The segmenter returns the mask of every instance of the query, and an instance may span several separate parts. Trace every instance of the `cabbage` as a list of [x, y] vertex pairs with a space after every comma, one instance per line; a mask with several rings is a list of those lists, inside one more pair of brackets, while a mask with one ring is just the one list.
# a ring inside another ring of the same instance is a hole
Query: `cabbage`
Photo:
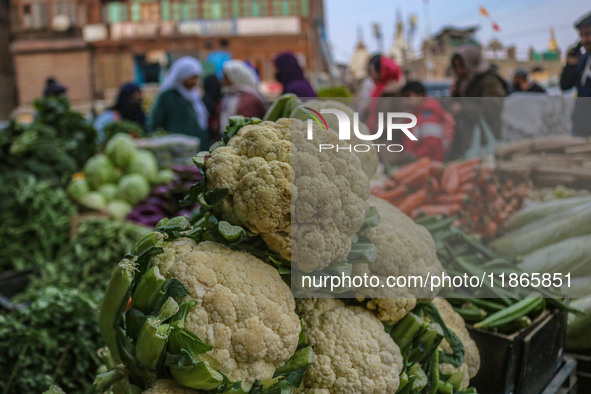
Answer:
[[108, 204], [106, 208], [112, 218], [119, 220], [124, 220], [129, 213], [132, 209], [131, 205], [125, 201], [121, 200], [113, 200]]
[[145, 150], [141, 150], [137, 152], [135, 157], [128, 168], [128, 173], [133, 174], [139, 174], [143, 176], [148, 182], [152, 183], [156, 182], [158, 174], [158, 164], [154, 154]]
[[72, 198], [77, 201], [79, 200], [90, 191], [90, 189], [87, 180], [84, 178], [73, 178], [68, 186], [67, 191], [68, 195]]
[[84, 167], [85, 176], [89, 185], [92, 190], [97, 190], [101, 185], [112, 182], [115, 178], [114, 167], [111, 161], [105, 155], [97, 155], [90, 158], [86, 163]]
[[112, 183], [108, 183], [101, 186], [98, 190], [98, 191], [105, 199], [108, 202], [114, 199], [118, 193], [118, 189], [117, 185]]
[[124, 168], [128, 167], [135, 157], [136, 153], [136, 147], [132, 138], [128, 134], [118, 133], [108, 141], [105, 151], [107, 155], [117, 167]]
[[118, 188], [118, 197], [123, 200], [133, 205], [135, 205], [144, 199], [149, 195], [150, 191], [150, 187], [148, 182], [145, 178], [138, 174], [130, 174], [124, 176], [119, 183]]
[[175, 175], [174, 171], [170, 169], [166, 169], [159, 171], [157, 175], [156, 183], [161, 184], [166, 184], [170, 183], [174, 179], [174, 175]]
[[89, 208], [96, 210], [103, 210], [106, 206], [106, 201], [104, 197], [100, 193], [96, 192], [90, 192], [81, 198], [79, 202], [83, 205]]

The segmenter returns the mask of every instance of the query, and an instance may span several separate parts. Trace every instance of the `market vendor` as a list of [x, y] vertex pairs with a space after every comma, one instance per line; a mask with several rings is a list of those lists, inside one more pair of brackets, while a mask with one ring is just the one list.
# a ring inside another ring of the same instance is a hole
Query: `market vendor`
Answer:
[[[575, 24], [575, 28], [578, 29], [580, 36], [580, 42], [568, 51], [567, 56], [566, 64], [562, 72], [560, 80], [560, 86], [562, 90], [568, 90], [576, 86], [578, 98], [589, 98], [582, 100], [577, 100], [573, 116], [573, 135], [578, 136], [591, 136], [591, 121], [589, 113], [589, 108], [591, 105], [591, 90], [591, 12], [581, 19]], [[581, 49], [585, 50], [584, 54], [581, 53]]]
[[161, 86], [160, 91], [148, 120], [148, 132], [154, 132], [162, 129], [170, 133], [189, 135], [200, 139], [200, 149], [209, 149], [210, 141], [208, 126], [208, 114], [197, 86], [202, 70], [201, 64], [197, 59], [187, 56], [176, 60], [172, 65], [167, 76]]

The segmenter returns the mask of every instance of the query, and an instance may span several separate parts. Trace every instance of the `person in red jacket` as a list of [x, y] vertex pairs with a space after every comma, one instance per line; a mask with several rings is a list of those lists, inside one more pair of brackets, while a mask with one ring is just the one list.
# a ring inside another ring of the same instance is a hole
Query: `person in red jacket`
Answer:
[[415, 158], [428, 157], [433, 160], [439, 161], [443, 161], [444, 157], [444, 150], [443, 143], [447, 118], [445, 112], [438, 101], [432, 98], [427, 97], [425, 88], [420, 82], [412, 81], [406, 84], [401, 90], [401, 96], [406, 98], [404, 101], [410, 113], [414, 114], [417, 118], [417, 125], [412, 129], [412, 133], [417, 137], [418, 141], [413, 141], [407, 138], [403, 144], [405, 154], [414, 156]]

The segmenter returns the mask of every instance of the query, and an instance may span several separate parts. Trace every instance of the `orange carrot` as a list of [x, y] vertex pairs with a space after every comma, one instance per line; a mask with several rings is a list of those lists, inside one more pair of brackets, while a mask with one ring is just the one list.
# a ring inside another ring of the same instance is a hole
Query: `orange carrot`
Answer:
[[402, 185], [397, 187], [382, 194], [380, 197], [381, 198], [388, 200], [392, 200], [402, 196], [405, 196], [407, 194], [408, 190], [405, 186]]
[[451, 164], [446, 167], [442, 176], [442, 187], [448, 194], [452, 194], [456, 192], [460, 185], [458, 172], [456, 166]]
[[469, 193], [473, 193], [476, 190], [478, 190], [475, 184], [470, 182], [468, 182], [462, 184], [459, 189], [459, 192]]
[[473, 169], [477, 167], [481, 164], [482, 160], [479, 158], [471, 158], [455, 164], [459, 170], [462, 170], [466, 168], [471, 168]]
[[429, 166], [429, 173], [431, 176], [436, 178], [440, 178], [443, 171], [443, 163], [441, 162], [436, 161], [432, 161]]
[[404, 213], [408, 215], [415, 209], [421, 205], [427, 198], [427, 192], [425, 189], [421, 189], [406, 197], [397, 207]]
[[391, 203], [391, 204], [397, 207], [399, 206], [406, 197], [407, 196], [403, 196], [405, 195], [390, 199], [387, 200]]
[[429, 191], [433, 193], [439, 193], [441, 189], [438, 181], [436, 177], [430, 176], [427, 181], [428, 185]]
[[476, 170], [472, 168], [466, 168], [462, 169], [458, 169], [459, 180], [460, 184], [466, 183], [467, 182], [471, 182], [475, 180], [476, 180], [477, 176]]
[[413, 173], [412, 173], [400, 179], [400, 184], [413, 188], [418, 188], [423, 187], [425, 183], [429, 174], [429, 169], [428, 165], [417, 168]]
[[384, 187], [387, 188], [395, 188], [397, 185], [396, 181], [390, 178], [387, 178], [384, 182]]
[[434, 200], [433, 198], [434, 203], [439, 204], [449, 204], [456, 203], [460, 204], [465, 203], [468, 199], [468, 195], [464, 193], [455, 193], [457, 194], [447, 195], [443, 195], [437, 196]]
[[383, 196], [390, 191], [388, 189], [387, 191], [384, 187], [380, 186], [375, 186], [371, 188], [371, 194], [381, 198], [385, 198]]
[[461, 205], [453, 203], [452, 204], [430, 205], [423, 205], [417, 208], [420, 214], [429, 215], [427, 216], [434, 215], [445, 215], [450, 216], [461, 210]]
[[415, 172], [420, 168], [425, 167], [429, 168], [430, 159], [427, 157], [423, 157], [413, 162], [403, 166], [398, 169], [398, 170], [391, 174], [391, 177], [397, 181], [399, 181], [403, 178]]

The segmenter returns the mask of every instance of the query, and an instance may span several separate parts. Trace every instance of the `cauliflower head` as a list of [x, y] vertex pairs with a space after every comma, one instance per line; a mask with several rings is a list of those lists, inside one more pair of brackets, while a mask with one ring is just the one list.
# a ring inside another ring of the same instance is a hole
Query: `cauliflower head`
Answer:
[[190, 298], [197, 302], [185, 319], [185, 328], [214, 348], [201, 356], [232, 381], [242, 381], [245, 387], [250, 387], [256, 379], [268, 379], [272, 377], [276, 369], [292, 356], [296, 349], [301, 328], [300, 321], [295, 312], [295, 302], [289, 287], [284, 283], [276, 270], [250, 254], [232, 250], [222, 245], [212, 242], [197, 243], [189, 238], [181, 237], [164, 246], [164, 251], [151, 260], [165, 278], [177, 278], [186, 288]]
[[[319, 112], [323, 109], [335, 109], [340, 110], [346, 113], [351, 121], [351, 139], [349, 143], [352, 145], [359, 144], [365, 144], [366, 142], [358, 138], [354, 131], [354, 123], [353, 125], [354, 114], [353, 110], [348, 106], [340, 102], [333, 100], [328, 100], [312, 99], [305, 102], [304, 106], [315, 110]], [[371, 179], [375, 175], [379, 164], [379, 159], [378, 152], [373, 148], [366, 152], [355, 152], [355, 155], [360, 159], [363, 171]], [[336, 116], [330, 114], [324, 116], [327, 123], [328, 128], [338, 132], [339, 126]], [[306, 120], [310, 117], [302, 110], [302, 107], [297, 107], [292, 114], [293, 117], [302, 120]], [[369, 135], [370, 133], [366, 125], [360, 121], [359, 124], [359, 131], [363, 134]]]
[[361, 227], [368, 207], [366, 201], [369, 196], [369, 182], [357, 157], [348, 151], [326, 150], [319, 152], [319, 144], [343, 145], [334, 131], [322, 130], [314, 124], [312, 140], [307, 140], [307, 124], [297, 119], [280, 119], [276, 122], [269, 121], [243, 127], [231, 138], [226, 146], [215, 149], [206, 162], [206, 174], [208, 189], [227, 188], [230, 193], [219, 207], [225, 219], [235, 224], [240, 224], [261, 236], [271, 250], [279, 253], [282, 258], [293, 261], [302, 271], [309, 272], [326, 267], [332, 262], [344, 259], [349, 253], [351, 246], [351, 238]]
[[404, 364], [400, 350], [393, 340], [384, 330], [382, 323], [370, 312], [363, 308], [346, 306], [342, 301], [335, 299], [298, 299], [296, 309], [306, 324], [306, 333], [309, 344], [314, 345], [315, 359], [307, 370], [302, 384], [297, 392], [308, 393], [395, 393], [399, 385], [399, 375]]
[[[364, 230], [361, 234], [373, 242], [377, 249], [377, 257], [374, 262], [354, 265], [354, 274], [361, 275], [365, 273], [381, 277], [381, 283], [385, 283], [388, 276], [421, 276], [426, 280], [427, 273], [434, 275], [441, 275], [443, 268], [437, 257], [435, 244], [428, 230], [416, 223], [387, 201], [371, 195], [368, 204], [375, 207], [380, 216], [380, 225]], [[427, 287], [406, 286], [408, 287], [378, 288], [362, 288], [355, 293], [358, 298], [372, 298], [367, 304], [368, 308], [374, 310], [381, 321], [397, 322], [416, 306], [417, 302], [427, 301], [436, 296], [438, 291], [433, 292]]]
[[199, 391], [181, 386], [173, 380], [161, 379], [153, 383], [150, 388], [142, 392], [144, 394], [198, 394]]
[[[447, 327], [455, 333], [462, 342], [464, 349], [464, 363], [457, 368], [450, 364], [444, 363], [439, 363], [439, 369], [442, 374], [449, 375], [459, 370], [465, 375], [462, 381], [461, 389], [468, 387], [469, 379], [475, 377], [479, 370], [480, 366], [480, 357], [478, 348], [475, 342], [470, 336], [463, 319], [453, 308], [449, 302], [442, 298], [436, 298], [432, 301], [438, 310], [440, 315]], [[450, 354], [454, 351], [445, 337], [439, 347], [443, 351]]]

